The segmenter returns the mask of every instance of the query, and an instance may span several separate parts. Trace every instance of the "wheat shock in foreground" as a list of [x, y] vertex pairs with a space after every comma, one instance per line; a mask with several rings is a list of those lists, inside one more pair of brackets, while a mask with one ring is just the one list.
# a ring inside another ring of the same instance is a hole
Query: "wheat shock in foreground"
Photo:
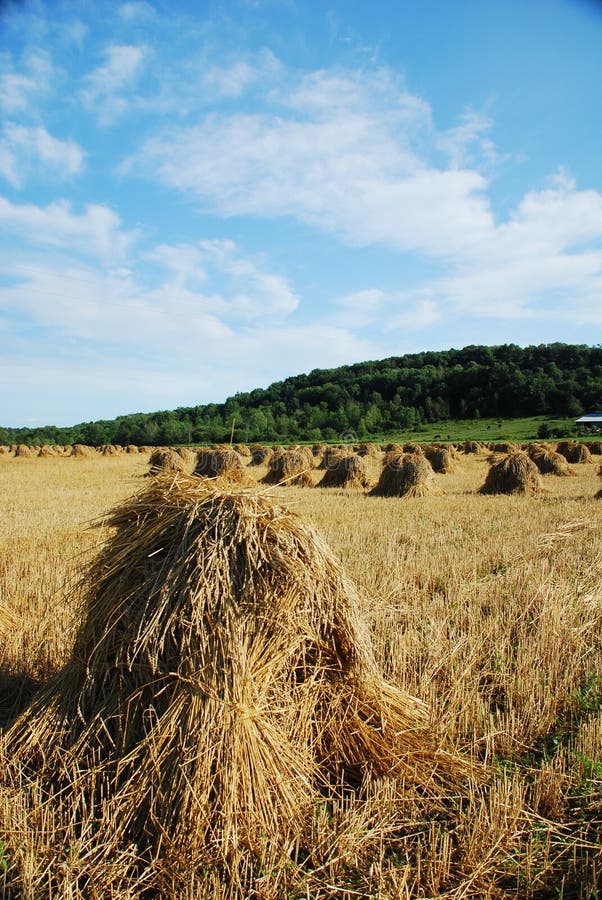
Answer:
[[187, 878], [210, 866], [226, 869], [233, 884], [244, 886], [243, 868], [262, 858], [268, 835], [272, 852], [303, 846], [316, 802], [359, 788], [374, 775], [394, 775], [436, 797], [455, 780], [461, 764], [435, 748], [422, 704], [383, 680], [375, 661], [369, 635], [360, 618], [356, 591], [329, 549], [310, 527], [257, 492], [222, 492], [200, 478], [165, 477], [115, 511], [105, 523], [118, 529], [86, 576], [83, 618], [70, 661], [6, 734], [13, 784], [25, 773], [37, 780], [46, 802], [60, 810], [96, 810], [96, 819], [85, 824], [109, 856], [117, 846], [133, 847], [138, 867], [174, 867], [188, 859]]
[[[492, 898], [593, 897], [602, 864], [602, 598], [598, 461], [577, 463], [570, 479], [543, 474], [544, 494], [478, 495], [490, 465], [485, 454], [461, 455], [451, 472], [434, 475], [436, 492], [423, 497], [367, 497], [367, 490], [281, 486], [245, 489], [181, 475], [148, 479], [148, 454], [92, 455], [87, 458], [0, 458], [3, 511], [0, 529], [0, 896], [15, 898], [258, 898], [405, 897]], [[118, 511], [98, 529], [84, 526], [112, 506]], [[371, 478], [378, 479], [381, 456], [368, 455]], [[266, 462], [246, 469], [255, 482], [266, 474]]]

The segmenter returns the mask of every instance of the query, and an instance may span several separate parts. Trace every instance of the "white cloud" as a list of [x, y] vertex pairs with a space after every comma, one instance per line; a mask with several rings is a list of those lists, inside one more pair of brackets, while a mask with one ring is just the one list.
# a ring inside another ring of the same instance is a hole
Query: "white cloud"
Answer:
[[27, 243], [41, 246], [66, 248], [72, 251], [105, 259], [120, 259], [135, 237], [134, 233], [122, 231], [120, 218], [108, 207], [97, 204], [88, 204], [82, 214], [73, 213], [67, 201], [61, 200], [42, 207], [31, 204], [14, 204], [5, 198], [0, 197], [0, 229], [7, 229], [12, 237], [17, 235]]
[[449, 314], [469, 314], [476, 317], [507, 319], [536, 319], [541, 322], [573, 317], [581, 323], [602, 323], [602, 246], [602, 195], [592, 190], [579, 191], [571, 178], [560, 172], [543, 190], [528, 192], [504, 222], [485, 228], [475, 236], [475, 241], [451, 259], [447, 274], [427, 285], [425, 289], [440, 300]]
[[[492, 171], [503, 158], [491, 140], [492, 120], [471, 110], [465, 113], [457, 126], [441, 133], [436, 130], [428, 103], [408, 93], [386, 69], [367, 72], [318, 71], [304, 76], [291, 86], [290, 75], [264, 97], [265, 104], [255, 112], [205, 115], [198, 124], [150, 139], [123, 168], [131, 173], [135, 167], [196, 200], [202, 210], [223, 215], [273, 219], [290, 217], [332, 234], [351, 247], [378, 246], [421, 255], [445, 268], [444, 275], [423, 284], [420, 292], [389, 291], [376, 284], [345, 298], [350, 327], [377, 327], [375, 310], [389, 322], [380, 330], [425, 328], [463, 314], [486, 318], [555, 320], [564, 316], [567, 305], [585, 321], [600, 321], [593, 298], [600, 291], [602, 222], [602, 193], [581, 189], [562, 171], [542, 189], [528, 191], [504, 219], [496, 221], [490, 197]], [[335, 320], [340, 322], [342, 299]]]
[[417, 289], [410, 291], [385, 291], [374, 287], [361, 290], [338, 298], [335, 302], [341, 311], [335, 315], [335, 320], [345, 324], [348, 328], [359, 329], [369, 329], [385, 335], [393, 331], [412, 332], [427, 328], [441, 320], [442, 314], [437, 301], [429, 290]]
[[440, 321], [442, 317], [438, 303], [427, 292], [417, 291], [405, 295], [401, 303], [397, 304], [397, 308], [385, 322], [383, 331], [387, 332], [394, 331], [400, 331], [404, 333], [418, 331], [428, 328]]
[[315, 368], [331, 367], [374, 357], [377, 347], [374, 342], [343, 327], [317, 321], [304, 325], [290, 324], [265, 328], [254, 328], [242, 334], [231, 346], [220, 348], [229, 367], [234, 366], [240, 372], [254, 372], [254, 385], [263, 384], [298, 373], [307, 372]]
[[[123, 382], [124, 374], [137, 365], [154, 376], [145, 385], [133, 384], [132, 408], [148, 405], [157, 409], [157, 396], [164, 396], [163, 405], [182, 405], [190, 395], [190, 402], [213, 401], [250, 386], [244, 373], [253, 372], [254, 385], [265, 384], [296, 371], [349, 362], [375, 353], [375, 345], [339, 324], [319, 322], [301, 324], [293, 314], [298, 300], [283, 278], [270, 272], [262, 260], [246, 257], [233, 242], [218, 240], [183, 246], [158, 246], [154, 252], [138, 259], [136, 268], [100, 268], [61, 256], [39, 262], [32, 258], [4, 263], [5, 283], [0, 286], [0, 319], [8, 328], [7, 346], [19, 349], [15, 356], [25, 366], [34, 358], [40, 366], [39, 345], [28, 342], [31, 326], [45, 334], [44, 347], [54, 349], [56, 357], [70, 362], [56, 373], [56, 391], [72, 391], [69, 385], [84, 367], [87, 381], [101, 381], [105, 371], [109, 383], [117, 370]], [[162, 266], [166, 275], [160, 284], [144, 285], [144, 275], [150, 265]], [[159, 379], [165, 392], [157, 392], [152, 381]], [[202, 283], [204, 291], [194, 289], [194, 282]]]
[[[18, 403], [12, 408], [6, 403], [4, 424], [23, 425], [23, 409], [36, 410], [37, 420], [30, 424], [68, 424], [140, 410], [153, 410], [221, 401], [238, 391], [268, 384], [297, 372], [352, 362], [364, 358], [375, 358], [375, 345], [344, 330], [316, 324], [303, 327], [285, 326], [268, 329], [255, 328], [240, 332], [214, 334], [182, 329], [181, 335], [190, 337], [182, 346], [180, 336], [169, 345], [158, 345], [151, 355], [137, 344], [124, 352], [123, 346], [105, 345], [99, 353], [93, 345], [58, 340], [45, 343], [45, 350], [26, 340], [19, 343], [19, 355], [7, 359], [4, 367], [0, 361], [0, 380], [7, 397], [15, 396], [14, 387], [18, 383]], [[40, 405], [40, 370], [44, 372], [43, 408]], [[248, 373], [253, 373], [250, 385]]]
[[[159, 264], [167, 273], [158, 290], [170, 297], [173, 304], [175, 298], [187, 297], [190, 302], [210, 306], [213, 311], [227, 318], [242, 320], [254, 320], [274, 316], [286, 316], [297, 308], [299, 299], [284, 277], [265, 270], [263, 260], [244, 257], [235, 243], [229, 240], [203, 240], [195, 244], [171, 245], [159, 245], [145, 257]], [[222, 285], [221, 293], [204, 294], [205, 285], [218, 277]]]
[[[17, 258], [6, 258], [3, 263], [3, 276], [8, 283], [0, 287], [0, 307], [7, 313], [16, 314], [70, 341], [86, 341], [120, 348], [134, 354], [152, 347], [154, 353], [172, 353], [195, 359], [202, 344], [205, 352], [243, 340], [242, 335], [261, 334], [267, 329], [283, 328], [299, 300], [284, 278], [269, 271], [263, 260], [245, 256], [233, 242], [220, 240], [199, 242], [195, 245], [161, 245], [140, 257], [130, 254], [129, 264], [112, 264], [107, 259], [101, 267], [77, 259], [73, 251], [78, 249], [73, 240], [74, 228], [87, 229], [86, 241], [90, 239], [95, 224], [71, 215], [68, 210], [55, 208], [34, 213], [31, 208], [11, 209], [5, 200], [0, 206], [0, 220], [14, 228], [23, 227], [43, 233], [51, 220], [55, 222], [61, 249], [68, 245], [72, 252], [43, 256], [18, 254]], [[149, 266], [158, 269], [152, 273], [148, 280]]]
[[305, 117], [331, 121], [334, 114], [341, 113], [346, 115], [353, 113], [363, 116], [371, 112], [375, 121], [386, 120], [390, 126], [398, 129], [398, 138], [403, 136], [403, 131], [411, 128], [432, 129], [432, 117], [430, 105], [421, 98], [406, 90], [390, 69], [381, 68], [369, 71], [341, 71], [319, 70], [303, 75], [298, 84], [290, 88], [284, 87], [275, 93], [283, 106], [295, 110]]
[[56, 73], [47, 52], [39, 48], [35, 48], [25, 53], [18, 68], [15, 67], [10, 57], [6, 56], [0, 59], [1, 68], [0, 77], [0, 106], [6, 113], [27, 112], [31, 109], [37, 99], [46, 95], [54, 83]]
[[14, 152], [5, 141], [0, 140], [0, 175], [14, 187], [20, 186], [20, 177], [17, 168], [17, 161]]
[[84, 42], [89, 33], [89, 27], [83, 22], [79, 20], [74, 20], [64, 24], [61, 29], [61, 36], [67, 44], [74, 44], [79, 48], [83, 47]]
[[144, 58], [144, 50], [140, 47], [129, 45], [112, 45], [105, 50], [106, 63], [89, 73], [88, 78], [91, 93], [96, 96], [114, 93], [129, 86], [138, 74]]
[[374, 287], [362, 289], [334, 299], [334, 303], [338, 310], [335, 314], [335, 320], [345, 324], [348, 328], [357, 329], [371, 325], [382, 313], [383, 307], [390, 298], [383, 290]]
[[97, 114], [102, 124], [112, 124], [124, 115], [131, 103], [131, 93], [143, 68], [147, 53], [146, 48], [132, 45], [119, 45], [115, 44], [105, 48], [105, 63], [92, 71], [86, 76], [86, 86], [82, 92], [82, 99], [85, 105]]
[[535, 256], [543, 252], [550, 253], [562, 252], [583, 244], [599, 241], [602, 237], [602, 195], [594, 190], [578, 190], [575, 181], [563, 171], [554, 176], [546, 188], [539, 191], [531, 190], [522, 199], [518, 207], [497, 230], [500, 252], [507, 253], [507, 247], [511, 247], [513, 252], [521, 252]]
[[437, 146], [448, 156], [452, 168], [460, 168], [477, 165], [484, 162], [487, 167], [500, 163], [501, 157], [493, 142], [486, 134], [493, 128], [493, 121], [473, 110], [469, 110], [462, 115], [460, 124], [449, 129], [439, 134], [436, 139]]
[[77, 143], [71, 140], [63, 141], [54, 137], [43, 127], [29, 127], [10, 122], [5, 125], [3, 135], [0, 141], [0, 171], [13, 187], [19, 188], [36, 170], [50, 171], [54, 176], [69, 177], [81, 171], [84, 157], [83, 151]]
[[[474, 231], [473, 240], [460, 245], [448, 244], [444, 274], [413, 290], [388, 291], [372, 286], [341, 298], [337, 302], [342, 317], [350, 326], [376, 329], [385, 334], [390, 331], [417, 331], [446, 321], [452, 328], [455, 318], [468, 316], [475, 320], [558, 322], [565, 321], [581, 325], [602, 324], [602, 195], [592, 190], [581, 191], [566, 173], [560, 172], [542, 189], [529, 191], [503, 222], [496, 224], [486, 215]], [[428, 226], [428, 212], [414, 219], [418, 237]], [[440, 215], [453, 215], [453, 200], [447, 205], [441, 198]], [[446, 248], [442, 244], [439, 256], [444, 257]], [[384, 232], [389, 225], [386, 220], [381, 223]]]
[[205, 89], [215, 98], [233, 99], [240, 97], [248, 87], [267, 77], [271, 78], [279, 69], [279, 65], [275, 57], [267, 51], [261, 55], [260, 59], [251, 61], [239, 60], [228, 66], [211, 66], [202, 74], [202, 83]]
[[165, 184], [197, 197], [201, 207], [225, 215], [247, 215], [272, 218], [290, 216], [337, 235], [348, 244], [358, 246], [379, 243], [401, 250], [411, 250], [446, 255], [473, 241], [479, 232], [492, 226], [492, 215], [485, 193], [487, 182], [476, 170], [440, 169], [428, 162], [420, 147], [432, 126], [429, 105], [399, 88], [387, 73], [379, 72], [370, 77], [319, 72], [304, 78], [294, 90], [274, 92], [270, 100], [277, 106], [274, 112], [208, 114], [198, 125], [149, 140], [138, 155], [124, 166], [124, 171], [141, 170], [156, 174]]
[[7, 72], [0, 76], [0, 104], [3, 109], [11, 113], [20, 110], [27, 108], [31, 95], [36, 91], [36, 83], [32, 78], [18, 73], [11, 72]]
[[[564, 318], [569, 310], [583, 321], [602, 323], [602, 304], [598, 301], [602, 293], [602, 251], [589, 254], [554, 254], [542, 257], [518, 255], [514, 258], [509, 258], [505, 264], [482, 262], [478, 269], [447, 277], [431, 286], [458, 310], [479, 317], [504, 319], [515, 318], [536, 318], [540, 321]], [[598, 296], [597, 307], [591, 305], [591, 296]]]
[[239, 252], [234, 242], [227, 240], [203, 241], [199, 244], [206, 262], [217, 267], [227, 276], [232, 290], [231, 310], [247, 318], [256, 319], [273, 315], [285, 315], [293, 312], [298, 307], [299, 299], [283, 277], [266, 271], [260, 260], [245, 258]]
[[169, 273], [169, 278], [173, 287], [184, 288], [189, 285], [198, 286], [207, 279], [207, 274], [204, 256], [200, 246], [193, 244], [186, 244], [174, 245], [160, 244], [145, 254], [145, 258], [157, 264]]
[[134, 356], [152, 346], [154, 355], [166, 350], [185, 353], [192, 342], [201, 338], [211, 342], [230, 336], [230, 329], [207, 309], [200, 308], [186, 291], [171, 295], [163, 290], [142, 290], [129, 270], [100, 270], [73, 261], [66, 265], [30, 264], [25, 268], [8, 264], [5, 275], [18, 280], [12, 285], [0, 288], [0, 303], [5, 310], [17, 311], [31, 321], [70, 342], [88, 342], [101, 346], [111, 355], [110, 348], [125, 349]]
[[148, 3], [143, 0], [138, 0], [138, 2], [128, 2], [121, 4], [118, 8], [118, 14], [123, 20], [129, 23], [136, 21], [148, 22], [154, 20], [157, 16], [155, 9]]

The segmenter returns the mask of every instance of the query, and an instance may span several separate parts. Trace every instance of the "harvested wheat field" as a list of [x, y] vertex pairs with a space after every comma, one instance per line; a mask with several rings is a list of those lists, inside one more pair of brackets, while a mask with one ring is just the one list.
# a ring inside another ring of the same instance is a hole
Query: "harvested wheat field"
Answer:
[[[432, 476], [443, 490], [409, 500], [300, 486], [214, 487], [205, 480], [177, 474], [148, 480], [144, 454], [82, 459], [0, 457], [0, 481], [4, 502], [0, 536], [0, 896], [36, 898], [392, 898], [595, 898], [602, 861], [602, 563], [598, 464], [578, 464], [572, 478], [550, 478], [543, 495], [477, 494], [490, 467], [484, 454], [462, 455], [452, 472]], [[246, 469], [260, 483], [268, 467]], [[116, 509], [100, 528], [85, 526]]]

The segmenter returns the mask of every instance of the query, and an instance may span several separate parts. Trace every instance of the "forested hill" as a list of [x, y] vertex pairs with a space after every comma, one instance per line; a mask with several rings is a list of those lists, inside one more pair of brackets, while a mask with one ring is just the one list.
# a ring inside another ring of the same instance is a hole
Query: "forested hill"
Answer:
[[217, 442], [229, 440], [234, 419], [236, 441], [334, 440], [349, 431], [362, 438], [448, 419], [491, 417], [507, 418], [540, 415], [573, 417], [602, 406], [602, 346], [554, 344], [521, 348], [515, 345], [469, 346], [463, 349], [412, 354], [298, 375], [251, 392], [236, 394], [225, 402], [152, 413], [121, 416], [114, 420], [85, 423], [68, 428], [47, 427], [35, 429], [0, 428], [0, 443], [9, 443], [162, 444]]

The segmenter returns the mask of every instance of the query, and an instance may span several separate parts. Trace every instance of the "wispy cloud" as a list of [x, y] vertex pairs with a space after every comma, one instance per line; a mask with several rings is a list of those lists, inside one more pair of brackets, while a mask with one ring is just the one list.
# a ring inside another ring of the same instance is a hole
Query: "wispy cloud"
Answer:
[[436, 300], [428, 295], [429, 291], [416, 291], [405, 295], [396, 305], [396, 309], [384, 323], [384, 333], [397, 331], [405, 334], [425, 330], [445, 318]]
[[564, 173], [558, 173], [543, 190], [528, 192], [506, 221], [483, 233], [475, 244], [457, 259], [450, 273], [431, 286], [455, 308], [478, 316], [504, 318], [537, 317], [541, 320], [564, 318], [568, 310], [583, 322], [602, 322], [602, 304], [591, 304], [591, 297], [602, 295], [602, 195], [594, 191], [580, 191], [573, 180]]
[[32, 175], [50, 173], [59, 178], [71, 177], [81, 171], [85, 154], [82, 149], [75, 141], [69, 140], [64, 141], [54, 137], [42, 126], [31, 127], [9, 122], [5, 124], [0, 142], [0, 172], [13, 187], [18, 188]]
[[417, 289], [409, 291], [387, 291], [377, 288], [367, 288], [335, 299], [335, 305], [338, 309], [334, 317], [335, 321], [345, 322], [346, 326], [355, 330], [368, 329], [373, 333], [379, 333], [383, 336], [395, 332], [409, 333], [423, 330], [444, 319], [445, 315], [432, 293], [429, 289]]
[[[492, 173], [503, 158], [491, 140], [492, 121], [473, 111], [465, 113], [456, 127], [437, 133], [429, 105], [406, 91], [386, 69], [370, 72], [313, 72], [268, 93], [263, 110], [253, 113], [217, 113], [204, 116], [198, 124], [150, 139], [128, 164], [197, 199], [200, 209], [226, 216], [248, 216], [271, 219], [291, 217], [335, 236], [349, 246], [383, 246], [397, 251], [422, 253], [447, 269], [443, 275], [423, 285], [424, 296], [411, 296], [402, 289], [387, 300], [390, 328], [427, 328], [443, 316], [468, 313], [487, 318], [554, 318], [563, 314], [556, 295], [583, 317], [600, 320], [591, 299], [599, 289], [602, 228], [602, 195], [595, 191], [581, 191], [569, 176], [561, 172], [543, 188], [529, 190], [504, 219], [496, 222], [490, 198]], [[348, 309], [354, 322], [365, 320], [378, 285], [368, 285], [356, 295], [365, 305]]]
[[47, 96], [55, 81], [55, 70], [48, 53], [40, 48], [33, 48], [24, 53], [22, 58], [16, 64], [9, 54], [0, 58], [0, 108], [9, 114], [29, 112], [39, 98]]
[[[6, 328], [6, 346], [18, 349], [13, 362], [40, 366], [40, 347], [29, 335], [42, 333], [58, 392], [74, 381], [101, 384], [105, 375], [109, 391], [115, 370], [120, 372], [122, 394], [116, 393], [117, 402], [123, 403], [123, 376], [133, 368], [148, 372], [146, 384], [133, 377], [134, 408], [156, 408], [161, 397], [168, 406], [222, 399], [241, 388], [240, 367], [254, 372], [255, 385], [265, 384], [290, 374], [292, 360], [301, 370], [346, 362], [374, 353], [375, 344], [340, 324], [319, 322], [301, 324], [293, 315], [298, 299], [282, 277], [269, 271], [263, 262], [245, 256], [234, 243], [219, 241], [202, 242], [197, 246], [160, 246], [139, 258], [135, 267], [100, 268], [64, 255], [35, 262], [31, 257], [6, 263], [3, 271], [5, 283], [0, 286], [0, 320]], [[145, 283], [149, 265], [163, 269], [163, 280]]]
[[59, 247], [98, 258], [120, 260], [136, 234], [122, 230], [120, 219], [114, 211], [102, 204], [89, 204], [81, 214], [73, 212], [69, 203], [63, 200], [54, 202], [44, 207], [33, 204], [15, 204], [0, 196], [0, 229], [13, 238], [18, 235], [26, 244], [44, 247]]
[[112, 124], [122, 117], [131, 103], [130, 95], [143, 68], [147, 51], [144, 47], [132, 45], [110, 45], [104, 51], [104, 63], [88, 73], [81, 96], [84, 103], [89, 109], [94, 110], [103, 124]]
[[[197, 356], [199, 341], [222, 344], [233, 340], [237, 332], [259, 328], [283, 328], [300, 301], [284, 277], [270, 270], [264, 258], [245, 255], [232, 240], [205, 240], [192, 244], [173, 245], [161, 244], [149, 250], [135, 249], [132, 235], [123, 230], [116, 216], [106, 208], [88, 207], [82, 215], [76, 215], [64, 204], [43, 208], [0, 201], [0, 225], [23, 234], [32, 251], [6, 254], [3, 263], [4, 286], [0, 287], [0, 307], [12, 317], [76, 341], [102, 342], [106, 346], [128, 347], [133, 353], [152, 344], [156, 351]], [[38, 252], [40, 247], [47, 248], [43, 256]]]
[[[222, 240], [202, 240], [195, 244], [157, 246], [143, 257], [160, 265], [164, 273], [159, 291], [170, 298], [170, 309], [178, 298], [184, 298], [226, 319], [241, 321], [287, 316], [297, 308], [300, 300], [285, 278], [268, 270], [265, 261], [244, 256], [234, 241]], [[220, 292], [210, 289], [218, 280], [221, 285]]]
[[450, 253], [474, 240], [483, 229], [491, 227], [492, 217], [484, 192], [488, 182], [478, 171], [440, 168], [431, 164], [421, 148], [432, 121], [428, 105], [396, 86], [392, 78], [378, 72], [371, 76], [318, 72], [304, 78], [294, 89], [267, 99], [277, 108], [251, 114], [208, 114], [198, 125], [173, 131], [169, 137], [158, 136], [146, 142], [141, 151], [124, 166], [124, 171], [142, 170], [170, 186], [197, 197], [200, 206], [226, 216], [243, 215], [271, 218], [291, 216], [338, 237], [350, 245], [384, 244], [399, 250], [413, 249], [436, 254]]
[[158, 14], [153, 6], [143, 0], [134, 0], [134, 2], [126, 2], [121, 4], [118, 8], [118, 13], [121, 18], [128, 23], [137, 21], [148, 22], [154, 21], [158, 18]]
[[105, 50], [106, 63], [89, 73], [88, 77], [89, 89], [92, 97], [111, 94], [121, 90], [131, 84], [139, 72], [144, 56], [143, 48], [130, 45], [112, 45]]
[[334, 299], [334, 320], [344, 324], [349, 328], [357, 330], [370, 326], [381, 318], [388, 303], [395, 298], [395, 294], [391, 295], [379, 288], [371, 287], [352, 292]]
[[251, 86], [262, 84], [271, 84], [282, 70], [282, 66], [280, 62], [271, 51], [265, 49], [244, 59], [235, 59], [228, 65], [214, 64], [207, 67], [201, 77], [201, 83], [206, 91], [215, 99], [238, 99]]
[[462, 116], [459, 124], [436, 136], [436, 144], [446, 155], [452, 168], [456, 169], [471, 166], [484, 166], [488, 168], [498, 165], [502, 161], [503, 157], [489, 135], [494, 123], [490, 117], [486, 117], [474, 110], [468, 110]]

